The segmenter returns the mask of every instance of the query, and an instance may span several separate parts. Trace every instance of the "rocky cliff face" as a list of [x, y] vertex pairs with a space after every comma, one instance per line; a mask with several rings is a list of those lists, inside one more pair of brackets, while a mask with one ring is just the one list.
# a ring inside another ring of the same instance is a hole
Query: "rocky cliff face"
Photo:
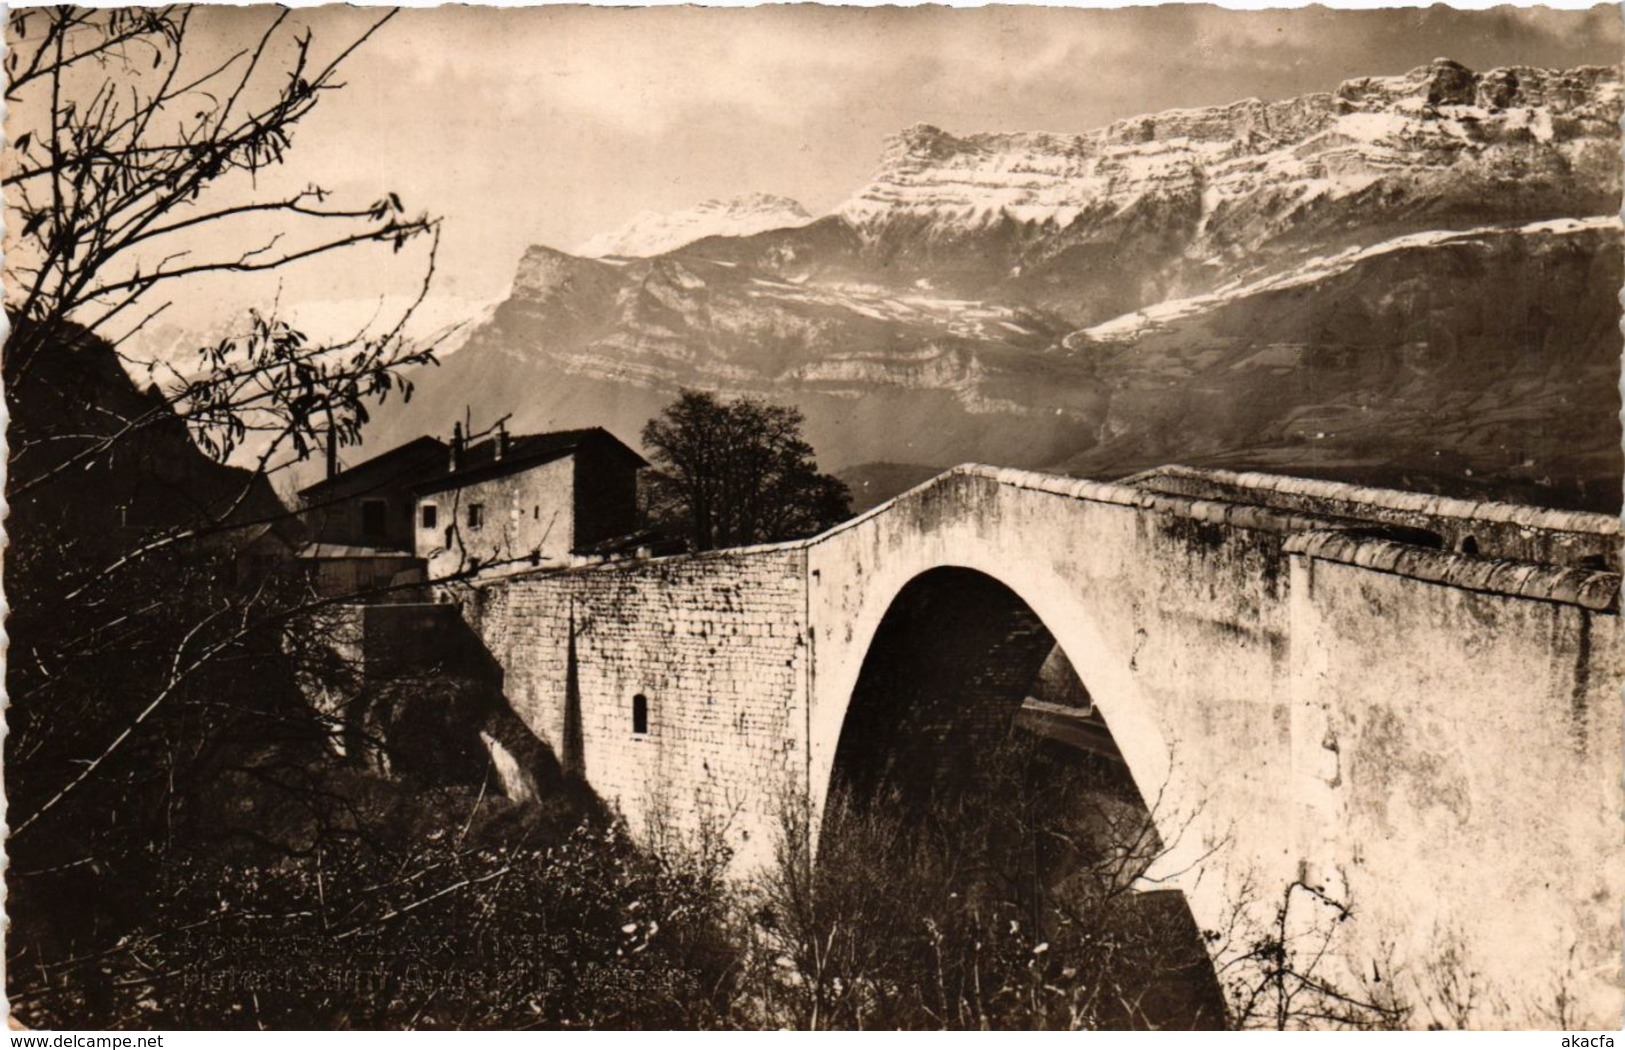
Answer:
[[[1590, 67], [1567, 72], [1504, 68], [1481, 76], [1443, 58], [1404, 76], [1347, 81], [1333, 92], [1270, 103], [1250, 99], [1222, 107], [1173, 111], [1125, 120], [1081, 135], [1029, 133], [953, 136], [928, 125], [915, 125], [892, 139], [875, 179], [838, 210], [844, 218], [877, 238], [891, 224], [924, 217], [946, 235], [1008, 220], [1063, 230], [1092, 214], [1123, 211], [1148, 198], [1193, 197], [1201, 227], [1195, 232], [1212, 243], [1226, 216], [1262, 193], [1281, 201], [1340, 200], [1382, 181], [1416, 186], [1438, 172], [1500, 180], [1533, 173], [1587, 198], [1618, 184], [1617, 165], [1607, 156], [1606, 141], [1617, 136], [1621, 89], [1616, 71]], [[1254, 228], [1245, 239], [1260, 242], [1272, 231]], [[1466, 187], [1439, 185], [1446, 195]]]
[[1250, 99], [1227, 106], [1152, 114], [1079, 135], [1022, 133], [955, 136], [922, 124], [893, 138], [876, 177], [837, 212], [858, 231], [868, 252], [896, 269], [943, 269], [982, 292], [989, 284], [1036, 299], [1085, 325], [1166, 296], [1188, 295], [1239, 275], [1267, 271], [1329, 249], [1370, 242], [1403, 230], [1616, 213], [1620, 192], [1618, 137], [1620, 86], [1617, 70], [1588, 68], [1564, 72], [1517, 68], [1479, 75], [1443, 58], [1403, 76], [1348, 81], [1332, 92], [1270, 103]]
[[1327, 94], [1149, 115], [1080, 135], [1006, 134], [959, 136], [917, 125], [893, 140], [874, 179], [830, 217], [736, 235], [710, 236], [651, 258], [585, 259], [538, 247], [525, 255], [511, 296], [437, 376], [426, 376], [408, 413], [386, 419], [379, 444], [442, 428], [466, 403], [491, 416], [514, 410], [516, 428], [605, 424], [628, 440], [684, 384], [796, 401], [827, 467], [879, 462], [940, 466], [971, 459], [1108, 476], [1163, 460], [1197, 460], [1483, 492], [1595, 503], [1619, 488], [1617, 407], [1620, 166], [1618, 71], [1505, 69], [1479, 75], [1443, 59], [1403, 76], [1354, 80]]

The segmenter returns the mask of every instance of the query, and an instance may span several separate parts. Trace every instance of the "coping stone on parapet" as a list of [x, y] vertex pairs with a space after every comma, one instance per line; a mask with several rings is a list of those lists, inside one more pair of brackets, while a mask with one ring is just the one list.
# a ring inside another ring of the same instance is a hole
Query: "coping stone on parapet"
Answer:
[[1601, 612], [1618, 612], [1621, 574], [1577, 568], [1553, 566], [1429, 549], [1386, 539], [1365, 537], [1334, 530], [1313, 530], [1295, 534], [1287, 539], [1283, 549], [1288, 555], [1338, 563], [1474, 591], [1574, 605]]

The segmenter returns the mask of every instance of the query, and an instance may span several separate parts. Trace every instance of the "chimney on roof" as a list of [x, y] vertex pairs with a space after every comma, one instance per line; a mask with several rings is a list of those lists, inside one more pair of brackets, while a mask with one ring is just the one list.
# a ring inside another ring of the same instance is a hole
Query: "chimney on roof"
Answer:
[[464, 439], [461, 423], [454, 424], [454, 430], [449, 449], [449, 461], [448, 472], [454, 473], [458, 469], [463, 449]]
[[508, 450], [509, 436], [505, 426], [505, 421], [499, 421], [497, 427], [497, 433], [495, 437], [494, 458], [499, 461], [505, 456]]

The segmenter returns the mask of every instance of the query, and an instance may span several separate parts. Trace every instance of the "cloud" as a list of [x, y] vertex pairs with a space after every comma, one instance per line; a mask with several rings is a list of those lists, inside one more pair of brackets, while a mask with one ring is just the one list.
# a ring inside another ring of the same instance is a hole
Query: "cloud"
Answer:
[[790, 9], [788, 19], [748, 9], [613, 9], [568, 7], [513, 10], [457, 8], [405, 13], [413, 30], [380, 42], [388, 61], [423, 91], [452, 86], [491, 114], [558, 113], [561, 117], [660, 135], [696, 112], [725, 107], [763, 121], [792, 122], [803, 111], [833, 104], [842, 95], [842, 82], [872, 58], [872, 48], [858, 48], [815, 27], [810, 39], [789, 25], [806, 17]]

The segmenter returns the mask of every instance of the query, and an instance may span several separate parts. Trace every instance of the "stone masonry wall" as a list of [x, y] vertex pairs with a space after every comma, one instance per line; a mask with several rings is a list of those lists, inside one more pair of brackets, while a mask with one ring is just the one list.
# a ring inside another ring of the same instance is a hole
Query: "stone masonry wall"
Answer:
[[1359, 916], [1346, 949], [1356, 970], [1377, 960], [1422, 1012], [1414, 1021], [1425, 1026], [1446, 990], [1439, 963], [1454, 951], [1480, 990], [1473, 1025], [1558, 1026], [1559, 995], [1566, 997], [1570, 1025], [1617, 1028], [1620, 1017], [1621, 902], [1625, 900], [1625, 841], [1621, 835], [1622, 710], [1619, 615], [1569, 604], [1472, 591], [1296, 554], [1292, 560], [1293, 732], [1297, 774], [1290, 794], [1305, 807], [1301, 851], [1328, 885], [1345, 885]]
[[839, 735], [856, 670], [892, 597], [918, 573], [951, 564], [985, 572], [1014, 589], [1049, 627], [1087, 685], [1144, 794], [1156, 792], [1171, 761], [1163, 807], [1183, 817], [1179, 846], [1196, 846], [1191, 877], [1179, 881], [1199, 922], [1215, 930], [1235, 903], [1248, 899], [1268, 905], [1302, 866], [1334, 891], [1342, 881], [1360, 916], [1338, 946], [1352, 975], [1403, 969], [1406, 995], [1416, 1002], [1442, 980], [1447, 948], [1496, 998], [1479, 1004], [1474, 1024], [1538, 1024], [1567, 996], [1567, 1016], [1583, 1026], [1618, 1025], [1621, 879], [1621, 662], [1616, 575], [1525, 565], [1417, 548], [1397, 558], [1383, 541], [1314, 532], [1291, 511], [1265, 511], [1089, 483], [967, 468], [819, 541], [810, 550], [812, 624], [818, 649], [812, 721], [815, 770]]
[[[984, 573], [1013, 590], [1050, 631], [1094, 700], [1146, 798], [1181, 851], [1170, 855], [1168, 871], [1178, 871], [1230, 839], [1265, 842], [1292, 814], [1280, 791], [1290, 772], [1288, 623], [1281, 532], [1188, 517], [1140, 506], [1141, 493], [1077, 483], [1078, 495], [1022, 485], [1033, 480], [960, 473], [899, 501], [891, 509], [820, 540], [810, 552], [814, 578], [811, 606], [818, 650], [813, 717], [814, 785], [823, 782], [818, 770], [830, 767], [859, 668], [895, 594], [919, 574], [947, 564]], [[1277, 849], [1275, 868], [1289, 871], [1293, 860]], [[1213, 903], [1211, 923], [1220, 922], [1223, 902]]]
[[[681, 832], [723, 828], [740, 861], [765, 858], [771, 849], [783, 790], [805, 787], [807, 674], [805, 550], [794, 548], [697, 555], [520, 577], [481, 586], [466, 594], [465, 614], [505, 672], [504, 695], [528, 727], [555, 751], [565, 768], [583, 773], [597, 794], [625, 815], [636, 831], [668, 819]], [[633, 733], [633, 697], [647, 697], [648, 732]]]

